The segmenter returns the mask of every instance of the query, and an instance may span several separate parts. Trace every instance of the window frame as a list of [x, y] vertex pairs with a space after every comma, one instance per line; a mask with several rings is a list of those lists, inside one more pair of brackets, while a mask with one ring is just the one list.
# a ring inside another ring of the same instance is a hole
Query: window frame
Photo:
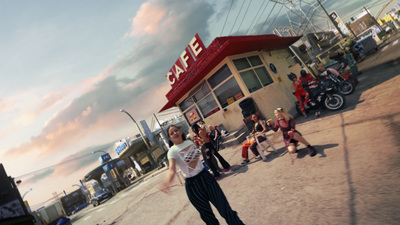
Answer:
[[[268, 68], [260, 55], [261, 54], [253, 54], [249, 55], [232, 58], [232, 61], [233, 65], [245, 87], [250, 94], [258, 91], [269, 85], [274, 83], [275, 82], [273, 78], [267, 68]], [[262, 87], [254, 91], [250, 91], [241, 75], [242, 72], [246, 72], [249, 71], [252, 70], [256, 77], [256, 78], [261, 86]], [[262, 82], [258, 74], [255, 69], [262, 68], [260, 67], [264, 67], [266, 72], [272, 82], [265, 85]], [[250, 68], [242, 69], [243, 70], [238, 70], [234, 62], [234, 60], [238, 60], [243, 59], [245, 58], [247, 60], [250, 65]], [[260, 60], [263, 63], [261, 64], [256, 66], [252, 66], [251, 61], [248, 59], [255, 56], [257, 56]]]
[[[191, 98], [191, 101], [193, 101], [193, 104], [188, 107], [184, 110], [183, 111], [179, 105], [179, 109], [180, 109], [183, 114], [184, 114], [190, 110], [194, 107], [195, 107], [202, 120], [215, 113], [224, 109], [230, 105], [230, 104], [224, 107], [220, 104], [219, 100], [215, 93], [216, 88], [217, 89], [227, 82], [232, 78], [234, 79], [236, 83], [239, 88], [243, 99], [245, 96], [245, 94], [240, 85], [239, 82], [232, 71], [232, 69], [229, 65], [229, 58], [227, 61], [220, 66], [217, 70], [206, 79], [198, 86], [192, 89], [193, 90], [181, 103], [177, 104], [180, 105], [183, 101], [186, 101]], [[216, 103], [218, 107], [218, 110], [213, 113], [208, 113], [207, 115], [203, 115], [203, 112], [202, 112], [198, 103], [205, 99], [205, 98], [209, 96], [209, 95], [213, 95], [213, 99]], [[223, 68], [225, 65], [228, 69], [232, 73], [228, 76], [222, 81], [214, 87], [211, 86], [208, 80], [210, 78]], [[197, 92], [194, 90], [202, 90], [201, 85], [208, 85], [208, 87], [210, 91], [207, 95], [204, 96], [200, 99], [195, 99], [194, 96]], [[238, 101], [235, 97], [235, 102]], [[190, 124], [188, 120], [187, 122]], [[186, 116], [185, 119], [187, 120]]]

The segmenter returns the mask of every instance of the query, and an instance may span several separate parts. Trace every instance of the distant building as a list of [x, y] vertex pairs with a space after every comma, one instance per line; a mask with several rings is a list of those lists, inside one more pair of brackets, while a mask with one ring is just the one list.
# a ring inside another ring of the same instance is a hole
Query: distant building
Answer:
[[359, 18], [354, 20], [354, 21], [349, 24], [350, 29], [357, 35], [365, 31], [371, 27], [377, 24], [376, 23], [375, 19], [368, 13], [365, 13], [364, 15], [359, 17]]

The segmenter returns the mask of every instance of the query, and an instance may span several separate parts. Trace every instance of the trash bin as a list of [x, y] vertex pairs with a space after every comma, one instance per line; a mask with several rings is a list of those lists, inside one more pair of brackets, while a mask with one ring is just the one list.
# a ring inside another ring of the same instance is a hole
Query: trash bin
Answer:
[[57, 225], [72, 225], [69, 218], [63, 217], [59, 219], [57, 223]]
[[343, 56], [346, 61], [347, 59], [348, 65], [350, 68], [350, 70], [351, 74], [356, 76], [360, 73], [356, 64], [356, 62], [352, 54], [347, 54]]

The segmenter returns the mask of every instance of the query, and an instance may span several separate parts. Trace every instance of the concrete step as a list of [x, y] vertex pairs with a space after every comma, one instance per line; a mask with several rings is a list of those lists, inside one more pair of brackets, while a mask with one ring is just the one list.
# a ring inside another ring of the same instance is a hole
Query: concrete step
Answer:
[[241, 144], [246, 138], [247, 135], [249, 135], [249, 132], [247, 128], [245, 127], [243, 127], [235, 131], [230, 132], [229, 135], [226, 136], [221, 139], [220, 144], [220, 149], [226, 148], [227, 147]]

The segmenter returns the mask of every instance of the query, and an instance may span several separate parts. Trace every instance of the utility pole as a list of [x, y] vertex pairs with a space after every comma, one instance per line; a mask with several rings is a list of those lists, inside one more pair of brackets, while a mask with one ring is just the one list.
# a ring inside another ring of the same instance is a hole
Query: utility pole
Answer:
[[367, 14], [373, 19], [375, 23], [379, 28], [382, 32], [383, 30], [383, 29], [374, 16], [372, 16], [366, 8], [365, 6], [363, 7]]
[[346, 37], [342, 32], [341, 30], [335, 22], [330, 16], [326, 10], [321, 3], [320, 0], [317, 0], [317, 1], [328, 17], [329, 19], [333, 24], [340, 34], [341, 34], [342, 38], [345, 38]]

